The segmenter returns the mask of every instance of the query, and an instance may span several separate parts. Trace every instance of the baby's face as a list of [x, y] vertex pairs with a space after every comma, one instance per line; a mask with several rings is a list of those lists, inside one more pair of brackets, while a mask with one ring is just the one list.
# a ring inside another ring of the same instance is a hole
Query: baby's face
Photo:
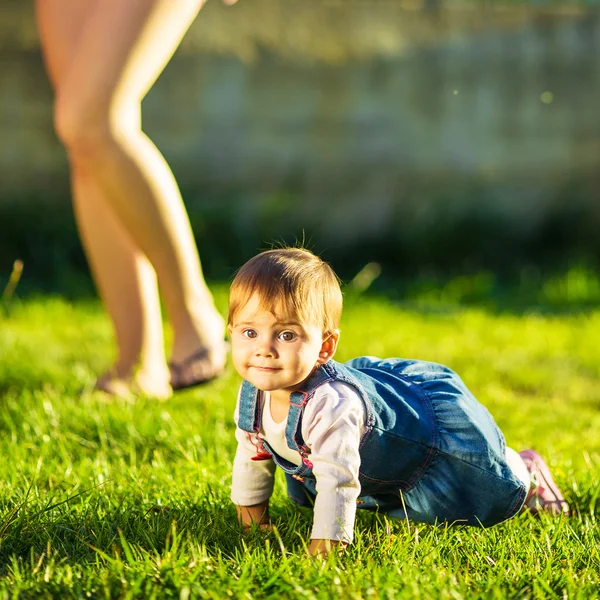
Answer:
[[235, 368], [241, 376], [260, 390], [269, 392], [276, 396], [278, 392], [289, 393], [300, 388], [301, 384], [309, 377], [317, 366], [327, 361], [330, 356], [324, 349], [323, 331], [318, 325], [298, 321], [297, 317], [273, 313], [261, 307], [258, 296], [254, 295], [233, 317], [229, 330], [232, 347], [232, 357]]

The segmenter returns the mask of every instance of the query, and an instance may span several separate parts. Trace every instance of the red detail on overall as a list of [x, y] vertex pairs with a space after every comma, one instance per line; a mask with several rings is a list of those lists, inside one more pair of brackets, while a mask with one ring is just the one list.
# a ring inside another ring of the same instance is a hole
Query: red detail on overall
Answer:
[[272, 459], [272, 455], [266, 452], [259, 452], [258, 454], [252, 457], [251, 456], [251, 460], [256, 461], [268, 460]]
[[305, 466], [312, 469], [313, 467], [313, 463], [306, 457], [304, 457], [302, 461]]
[[300, 403], [295, 403], [290, 401], [290, 405], [291, 404], [298, 407], [304, 407], [308, 401], [308, 392], [298, 391], [296, 392], [302, 394], [302, 399]]
[[269, 460], [273, 458], [270, 453], [266, 452], [263, 442], [258, 433], [255, 434], [256, 444], [252, 436], [250, 433], [246, 433], [251, 444], [256, 448], [257, 454], [253, 457], [251, 457], [251, 460], [256, 461]]

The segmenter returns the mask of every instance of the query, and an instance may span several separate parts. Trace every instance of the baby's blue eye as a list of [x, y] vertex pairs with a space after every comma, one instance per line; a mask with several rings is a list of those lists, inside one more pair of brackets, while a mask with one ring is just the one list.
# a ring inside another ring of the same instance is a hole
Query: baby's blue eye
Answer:
[[285, 331], [280, 334], [279, 337], [282, 341], [290, 341], [294, 340], [296, 336], [294, 332], [289, 331]]
[[258, 335], [256, 331], [251, 329], [247, 329], [242, 332], [242, 334], [243, 336], [251, 339], [255, 339], [257, 336]]

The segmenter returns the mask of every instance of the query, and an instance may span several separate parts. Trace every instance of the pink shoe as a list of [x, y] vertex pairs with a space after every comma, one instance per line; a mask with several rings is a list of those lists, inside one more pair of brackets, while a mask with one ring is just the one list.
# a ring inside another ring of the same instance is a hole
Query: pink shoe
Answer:
[[538, 515], [542, 511], [557, 515], [561, 514], [567, 516], [569, 515], [569, 507], [562, 494], [553, 479], [547, 465], [539, 453], [530, 449], [519, 452], [519, 454], [525, 463], [531, 477], [531, 486], [524, 505], [529, 508], [534, 515]]

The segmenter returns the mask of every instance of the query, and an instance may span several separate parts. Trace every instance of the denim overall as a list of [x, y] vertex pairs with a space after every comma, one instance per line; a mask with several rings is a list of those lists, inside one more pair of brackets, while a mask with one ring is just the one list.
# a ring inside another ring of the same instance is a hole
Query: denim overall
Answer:
[[299, 505], [310, 506], [316, 494], [316, 481], [312, 471], [310, 452], [301, 435], [304, 408], [320, 385], [337, 380], [354, 386], [363, 401], [366, 415], [365, 431], [359, 447], [361, 463], [359, 473], [361, 493], [358, 503], [359, 508], [376, 509], [395, 517], [430, 523], [460, 523], [478, 526], [491, 526], [514, 516], [523, 504], [527, 491], [523, 483], [514, 476], [505, 459], [505, 440], [489, 412], [474, 397], [457, 374], [447, 367], [434, 363], [413, 360], [361, 357], [342, 364], [332, 360], [316, 370], [303, 385], [303, 390], [291, 393], [286, 430], [287, 445], [301, 455], [302, 463], [298, 466], [277, 455], [259, 433], [262, 420], [260, 392], [246, 380], [241, 387], [238, 427], [257, 437], [260, 448], [255, 460], [272, 459], [286, 474], [289, 496]]

